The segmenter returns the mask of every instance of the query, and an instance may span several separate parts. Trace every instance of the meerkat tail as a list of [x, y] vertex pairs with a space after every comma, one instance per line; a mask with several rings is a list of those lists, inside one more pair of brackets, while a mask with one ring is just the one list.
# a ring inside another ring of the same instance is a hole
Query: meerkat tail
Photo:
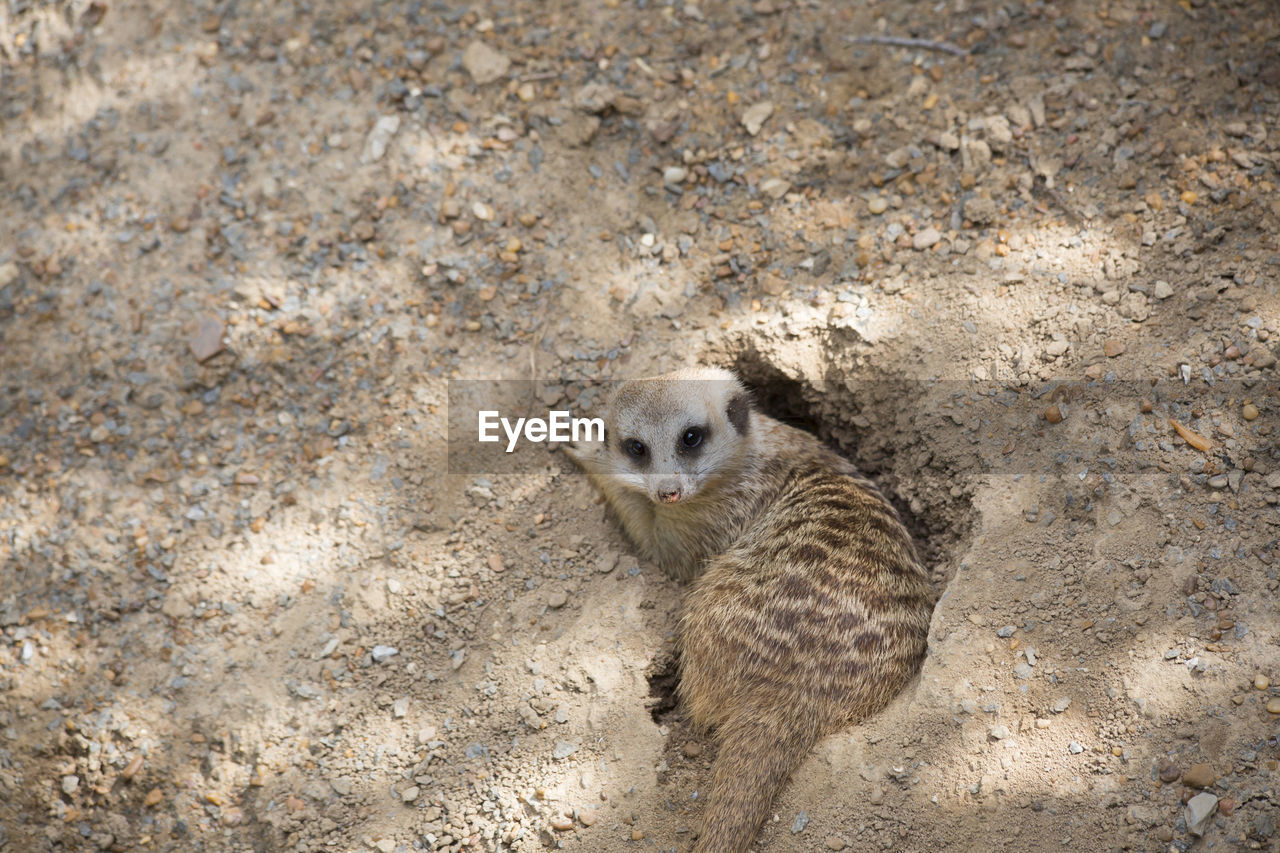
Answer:
[[823, 734], [820, 722], [811, 715], [795, 713], [794, 709], [748, 705], [742, 707], [721, 727], [717, 757], [713, 769], [713, 781], [700, 835], [693, 853], [744, 853], [749, 847], [778, 793]]

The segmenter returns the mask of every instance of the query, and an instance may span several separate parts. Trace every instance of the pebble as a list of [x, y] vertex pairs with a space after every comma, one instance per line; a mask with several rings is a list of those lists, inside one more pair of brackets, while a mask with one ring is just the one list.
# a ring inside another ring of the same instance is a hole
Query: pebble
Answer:
[[1207, 763], [1197, 763], [1189, 767], [1182, 775], [1182, 783], [1190, 787], [1203, 789], [1212, 786], [1215, 780], [1215, 776], [1212, 766]]
[[496, 81], [506, 75], [510, 67], [510, 59], [484, 42], [477, 40], [471, 42], [464, 51], [462, 59], [463, 66], [477, 85], [485, 85]]
[[876, 196], [867, 201], [867, 206], [870, 213], [878, 215], [883, 213], [887, 209], [888, 203], [884, 197], [880, 196]]
[[1063, 415], [1060, 409], [1056, 404], [1047, 408], [1043, 413], [1044, 420], [1052, 424], [1062, 423]]
[[760, 187], [760, 191], [772, 198], [776, 199], [780, 198], [788, 192], [791, 188], [790, 182], [780, 178], [770, 178], [761, 182]]
[[791, 834], [797, 834], [802, 833], [809, 823], [809, 817], [806, 811], [800, 811], [796, 817], [791, 828]]
[[202, 363], [222, 351], [223, 345], [224, 324], [219, 318], [212, 316], [207, 316], [200, 319], [195, 333], [191, 336], [188, 342], [190, 350], [197, 361]]
[[1059, 357], [1065, 354], [1069, 348], [1069, 343], [1065, 340], [1054, 340], [1045, 346], [1045, 353], [1051, 357]]
[[1206, 825], [1218, 805], [1218, 798], [1210, 793], [1203, 792], [1193, 797], [1187, 802], [1185, 817], [1188, 831], [1195, 836], [1202, 836]]
[[578, 749], [578, 745], [564, 740], [557, 740], [553, 749], [552, 756], [556, 759], [564, 759], [574, 754]]
[[1152, 295], [1159, 300], [1165, 300], [1172, 296], [1174, 292], [1171, 285], [1166, 280], [1157, 280], [1154, 285]]
[[61, 788], [64, 793], [68, 795], [74, 794], [79, 789], [80, 779], [77, 775], [66, 775], [61, 778]]
[[334, 778], [329, 780], [331, 788], [340, 796], [345, 797], [349, 795], [352, 791], [352, 784], [349, 780], [341, 778]]
[[746, 110], [742, 117], [742, 124], [751, 136], [757, 136], [764, 124], [773, 113], [774, 107], [771, 102], [765, 101], [753, 105]]
[[825, 845], [829, 850], [836, 851], [841, 851], [847, 848], [847, 842], [842, 838], [838, 836], [827, 836], [824, 840]]
[[20, 273], [18, 265], [13, 260], [0, 265], [0, 288], [6, 287], [16, 281]]
[[918, 251], [922, 251], [932, 247], [940, 241], [942, 236], [936, 228], [928, 227], [914, 234], [912, 241], [912, 247]]
[[1052, 704], [1051, 709], [1053, 713], [1057, 714], [1065, 712], [1070, 706], [1072, 700], [1068, 697], [1061, 697]]
[[995, 740], [1003, 740], [1010, 736], [1010, 730], [1005, 725], [995, 725], [989, 731], [989, 736]]
[[1161, 781], [1167, 784], [1177, 781], [1181, 775], [1180, 769], [1174, 764], [1166, 760], [1162, 760], [1158, 767], [1158, 775]]
[[378, 118], [366, 138], [361, 156], [361, 162], [367, 164], [381, 160], [392, 137], [398, 132], [401, 122], [400, 116], [389, 115]]
[[1264, 674], [1260, 673], [1254, 677], [1254, 686], [1257, 690], [1264, 691], [1270, 687], [1270, 678]]
[[1080, 754], [1084, 751], [1084, 747], [1079, 743], [1073, 740], [1069, 742], [1068, 749], [1071, 754]]
[[400, 697], [393, 702], [393, 716], [396, 718], [404, 718], [407, 714], [409, 707], [409, 699], [406, 697]]
[[978, 225], [988, 224], [997, 218], [998, 209], [994, 201], [989, 198], [976, 197], [968, 200], [964, 205], [964, 217]]
[[158, 805], [163, 800], [163, 793], [160, 788], [156, 787], [148, 792], [144, 800], [144, 805], [151, 807]]
[[420, 788], [417, 786], [409, 786], [401, 792], [401, 801], [407, 804], [414, 802], [420, 794]]
[[139, 771], [143, 767], [144, 758], [140, 753], [132, 759], [121, 772], [121, 777], [126, 780], [131, 780]]
[[1275, 715], [1280, 715], [1280, 697], [1272, 697], [1267, 702], [1265, 707], [1268, 712]]
[[1103, 344], [1103, 351], [1105, 356], [1109, 358], [1115, 358], [1122, 354], [1126, 351], [1126, 345], [1121, 341], [1114, 339], [1108, 339]]
[[397, 846], [395, 840], [391, 838], [384, 838], [377, 841], [374, 845], [379, 852], [380, 853], [395, 853], [396, 847]]
[[665, 186], [677, 186], [683, 183], [687, 177], [687, 169], [679, 166], [669, 166], [664, 169], [662, 179]]
[[558, 609], [564, 607], [568, 601], [568, 595], [563, 591], [556, 591], [551, 593], [548, 599], [548, 605], [550, 609]]
[[371, 652], [372, 659], [376, 663], [382, 663], [394, 656], [398, 654], [398, 649], [392, 646], [379, 644], [374, 646]]
[[589, 827], [595, 824], [598, 820], [598, 814], [593, 810], [584, 808], [579, 810], [577, 816], [580, 823], [585, 826]]
[[1247, 421], [1254, 421], [1259, 415], [1259, 410], [1253, 403], [1246, 403], [1242, 409], [1242, 416]]
[[557, 831], [568, 831], [574, 829], [574, 824], [573, 820], [566, 816], [561, 815], [551, 818], [549, 822], [551, 827]]

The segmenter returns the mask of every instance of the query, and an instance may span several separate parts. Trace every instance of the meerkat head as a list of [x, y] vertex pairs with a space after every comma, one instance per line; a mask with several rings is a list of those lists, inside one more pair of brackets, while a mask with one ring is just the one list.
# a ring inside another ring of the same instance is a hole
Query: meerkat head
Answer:
[[655, 503], [674, 504], [691, 501], [711, 486], [738, 471], [748, 460], [752, 405], [749, 393], [733, 373], [719, 368], [693, 368], [662, 376], [624, 382], [613, 397], [607, 422], [605, 455], [612, 461], [610, 467], [617, 481], [630, 488], [647, 494]]

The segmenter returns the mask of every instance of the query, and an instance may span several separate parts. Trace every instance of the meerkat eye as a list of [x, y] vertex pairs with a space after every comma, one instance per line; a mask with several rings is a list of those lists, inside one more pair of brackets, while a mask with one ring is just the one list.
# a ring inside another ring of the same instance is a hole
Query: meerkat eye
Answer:
[[684, 447], [689, 448], [694, 448], [698, 446], [702, 443], [704, 436], [703, 428], [697, 427], [689, 427], [683, 434], [681, 440]]
[[627, 453], [634, 458], [643, 458], [646, 453], [646, 447], [641, 441], [634, 439], [624, 442], [624, 447]]

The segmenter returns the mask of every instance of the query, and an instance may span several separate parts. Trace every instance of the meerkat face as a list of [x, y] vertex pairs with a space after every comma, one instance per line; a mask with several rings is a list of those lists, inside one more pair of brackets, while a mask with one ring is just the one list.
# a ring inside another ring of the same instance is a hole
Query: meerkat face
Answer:
[[615, 395], [606, 440], [615, 475], [622, 484], [646, 494], [657, 504], [677, 504], [696, 499], [710, 485], [737, 470], [745, 460], [746, 443], [750, 427], [750, 397], [735, 376], [723, 370], [702, 369], [624, 383]]

